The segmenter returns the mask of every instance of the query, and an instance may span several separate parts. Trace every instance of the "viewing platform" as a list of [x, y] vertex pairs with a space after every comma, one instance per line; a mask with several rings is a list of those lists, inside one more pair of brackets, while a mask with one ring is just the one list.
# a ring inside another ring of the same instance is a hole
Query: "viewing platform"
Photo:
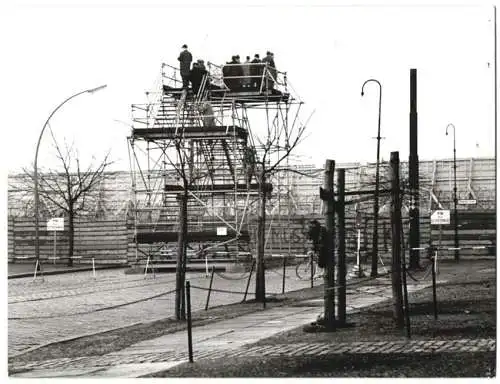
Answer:
[[133, 137], [137, 139], [151, 140], [183, 138], [188, 139], [233, 138], [236, 136], [237, 139], [246, 140], [248, 136], [248, 131], [238, 126], [232, 125], [216, 126], [185, 126], [158, 128], [134, 128], [132, 132]]

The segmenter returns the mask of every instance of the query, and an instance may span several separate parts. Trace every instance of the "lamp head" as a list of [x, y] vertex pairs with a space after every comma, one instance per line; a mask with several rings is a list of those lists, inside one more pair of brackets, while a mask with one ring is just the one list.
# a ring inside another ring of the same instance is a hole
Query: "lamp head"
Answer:
[[107, 87], [106, 83], [105, 85], [100, 86], [89, 90], [87, 92], [92, 94], [93, 93], [94, 93], [103, 89]]
[[362, 90], [361, 95], [362, 96], [364, 96], [364, 92]]

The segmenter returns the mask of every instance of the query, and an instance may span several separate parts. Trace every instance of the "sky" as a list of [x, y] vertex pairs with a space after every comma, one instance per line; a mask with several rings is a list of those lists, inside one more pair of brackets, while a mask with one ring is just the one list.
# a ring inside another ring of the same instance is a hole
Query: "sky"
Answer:
[[[188, 1], [187, 6], [149, 2], [145, 5], [109, 1], [102, 4], [72, 1], [44, 3], [22, 1], [8, 3], [2, 19], [3, 53], [1, 79], [4, 132], [7, 136], [2, 153], [4, 171], [14, 172], [33, 163], [37, 140], [46, 120], [57, 105], [76, 92], [107, 84], [107, 88], [94, 94], [82, 94], [67, 103], [50, 118], [50, 127], [59, 141], [73, 142], [84, 162], [94, 157], [99, 161], [109, 149], [116, 170], [130, 170], [126, 138], [130, 133], [131, 104], [146, 102], [145, 92], [152, 89], [159, 76], [162, 62], [176, 65], [181, 45], [187, 43], [193, 56], [217, 63], [227, 62], [234, 53], [244, 56], [273, 50], [278, 69], [286, 71], [291, 85], [305, 103], [301, 117], [304, 122], [314, 110], [307, 129], [308, 138], [298, 149], [302, 162], [322, 166], [327, 158], [340, 162], [375, 162], [379, 95], [378, 86], [372, 82], [365, 87], [365, 95], [361, 98], [361, 86], [366, 79], [377, 79], [382, 85], [381, 158], [388, 161], [391, 151], [399, 151], [401, 160], [407, 159], [409, 147], [409, 122], [410, 68], [417, 68], [419, 158], [423, 160], [453, 157], [453, 137], [445, 135], [446, 126], [451, 123], [455, 126], [457, 158], [495, 156], [494, 97], [494, 32], [492, 5], [460, 6], [389, 5], [381, 6], [346, 3], [319, 3], [315, 6], [276, 4], [272, 6], [227, 4], [204, 6]], [[49, 132], [45, 132], [41, 142], [38, 162], [40, 167], [57, 167]]]

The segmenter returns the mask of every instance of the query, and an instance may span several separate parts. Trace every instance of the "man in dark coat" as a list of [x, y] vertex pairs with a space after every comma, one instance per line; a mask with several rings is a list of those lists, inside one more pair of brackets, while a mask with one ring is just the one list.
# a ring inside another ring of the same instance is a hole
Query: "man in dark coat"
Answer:
[[259, 54], [255, 54], [253, 59], [251, 62], [251, 66], [250, 71], [252, 78], [252, 87], [256, 88], [257, 90], [260, 89], [261, 84], [261, 80], [263, 71], [263, 67]]
[[191, 71], [190, 77], [191, 85], [192, 83], [193, 92], [196, 96], [203, 80], [203, 78], [207, 73], [206, 69], [205, 68], [204, 61], [200, 59], [197, 62], [193, 63], [193, 67]]
[[271, 51], [267, 51], [266, 58], [265, 56], [262, 60], [263, 63], [267, 63], [268, 73], [267, 75], [266, 73], [266, 78], [267, 88], [272, 90], [274, 87], [274, 81], [275, 83], [277, 73], [275, 64], [274, 59], [274, 55]]
[[188, 51], [188, 47], [185, 43], [182, 47], [183, 51], [179, 54], [178, 60], [180, 63], [180, 72], [182, 79], [183, 84], [183, 88], [187, 89], [189, 85], [190, 76], [191, 70], [192, 54]]

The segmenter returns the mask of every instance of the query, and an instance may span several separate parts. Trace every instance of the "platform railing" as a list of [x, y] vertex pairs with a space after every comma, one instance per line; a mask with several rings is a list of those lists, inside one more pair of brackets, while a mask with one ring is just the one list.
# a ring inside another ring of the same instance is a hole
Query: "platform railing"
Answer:
[[257, 92], [261, 93], [270, 89], [275, 89], [282, 92], [287, 92], [287, 77], [286, 72], [279, 71], [267, 63], [231, 63], [219, 65], [209, 62], [208, 69], [212, 84], [213, 84], [227, 91], [240, 92]]

